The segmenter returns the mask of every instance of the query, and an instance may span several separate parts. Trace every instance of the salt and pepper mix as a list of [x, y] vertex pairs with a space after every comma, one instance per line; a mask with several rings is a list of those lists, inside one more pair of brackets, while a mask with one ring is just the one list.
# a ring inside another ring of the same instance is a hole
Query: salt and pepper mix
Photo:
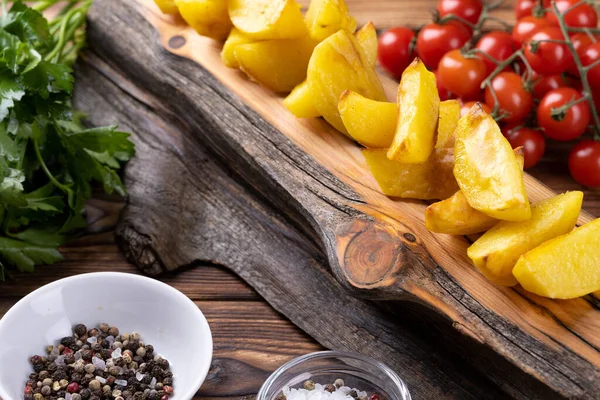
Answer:
[[45, 357], [37, 355], [30, 358], [34, 371], [30, 374], [25, 386], [24, 393], [25, 400], [168, 400], [173, 392], [173, 375], [168, 361], [155, 353], [153, 346], [142, 341], [139, 333], [119, 333], [119, 328], [103, 323], [96, 328], [89, 329], [83, 324], [76, 325], [73, 330], [73, 335], [62, 338], [59, 344], [47, 346]]
[[302, 388], [297, 389], [288, 387], [284, 388], [282, 392], [275, 400], [381, 400], [377, 394], [372, 394], [369, 396], [367, 392], [351, 388], [345, 385], [344, 379], [337, 379], [332, 383], [322, 385], [309, 380], [305, 381]]

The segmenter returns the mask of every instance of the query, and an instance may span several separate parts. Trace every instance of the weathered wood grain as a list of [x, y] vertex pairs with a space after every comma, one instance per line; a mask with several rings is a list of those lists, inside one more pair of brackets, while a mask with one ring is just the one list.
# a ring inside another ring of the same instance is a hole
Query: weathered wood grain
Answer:
[[[151, 129], [152, 135], [138, 136], [145, 146], [128, 168], [130, 202], [119, 234], [128, 256], [150, 274], [204, 259], [230, 267], [254, 286], [256, 290], [324, 345], [343, 346], [339, 340], [326, 335], [308, 321], [307, 309], [289, 302], [290, 282], [306, 282], [335, 297], [326, 299], [337, 314], [367, 303], [336, 303], [343, 291], [332, 293], [326, 269], [306, 270], [306, 251], [320, 265], [322, 248], [339, 282], [357, 295], [415, 301], [436, 310], [462, 334], [503, 356], [498, 363], [489, 363], [490, 355], [469, 354], [485, 373], [515, 397], [531, 398], [574, 397], [589, 399], [599, 396], [598, 315], [591, 298], [562, 303], [547, 301], [514, 289], [496, 288], [471, 267], [466, 255], [467, 240], [428, 233], [422, 224], [424, 203], [393, 200], [381, 195], [356, 146], [319, 120], [299, 121], [289, 116], [276, 97], [220, 65], [217, 45], [151, 12], [144, 15], [163, 32], [163, 43], [174, 52], [194, 59], [211, 71], [165, 53], [155, 41], [152, 29], [143, 21], [136, 6], [119, 0], [98, 4], [90, 16], [90, 44], [102, 58], [120, 66], [117, 70], [101, 64], [96, 67], [124, 91], [154, 112], [144, 120], [131, 112], [131, 122]], [[202, 182], [208, 169], [203, 157], [210, 156], [245, 185], [261, 202], [240, 203], [243, 192], [230, 182], [219, 182], [219, 173], [210, 174], [210, 183]], [[358, 348], [376, 355], [387, 354], [391, 337], [382, 336], [376, 343], [361, 343]], [[526, 181], [532, 199], [539, 199], [552, 193], [529, 176]], [[388, 327], [366, 326], [363, 341], [375, 332], [388, 332]], [[363, 316], [357, 320], [388, 323], [382, 312], [376, 318]], [[382, 257], [362, 257], [366, 245]], [[229, 193], [230, 201], [213, 199], [215, 192]], [[274, 241], [280, 246], [264, 252], [264, 241]], [[275, 209], [286, 214], [285, 224], [272, 214]], [[244, 100], [232, 96], [212, 74]], [[581, 317], [577, 322], [568, 316], [575, 309]], [[239, 225], [222, 226], [224, 221], [237, 220]], [[112, 107], [126, 107], [119, 98]], [[385, 238], [389, 250], [378, 248]], [[295, 248], [284, 248], [287, 240], [295, 244]], [[282, 268], [281, 263], [305, 267]], [[264, 212], [265, 201], [274, 208]], [[519, 370], [521, 374], [514, 378], [509, 374]], [[546, 389], [531, 383], [538, 380]], [[420, 376], [425, 371], [411, 372]]]

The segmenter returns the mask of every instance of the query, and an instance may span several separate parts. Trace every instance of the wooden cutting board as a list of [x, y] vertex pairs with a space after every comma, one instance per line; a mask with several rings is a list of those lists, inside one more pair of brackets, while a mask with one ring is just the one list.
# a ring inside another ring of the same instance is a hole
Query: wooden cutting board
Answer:
[[[133, 79], [162, 101], [155, 106], [169, 110], [173, 117], [197, 126], [198, 138], [213, 150], [231, 169], [281, 211], [289, 213], [292, 223], [311, 231], [326, 255], [332, 271], [338, 282], [355, 296], [380, 300], [417, 303], [439, 314], [472, 341], [496, 353], [500, 364], [507, 361], [525, 374], [533, 377], [556, 394], [567, 398], [600, 399], [600, 299], [593, 295], [570, 301], [553, 301], [530, 294], [519, 288], [503, 288], [493, 285], [474, 269], [466, 256], [467, 239], [429, 233], [423, 224], [425, 203], [419, 201], [395, 200], [382, 195], [357, 146], [320, 119], [298, 120], [281, 105], [282, 98], [248, 81], [244, 75], [221, 65], [219, 43], [200, 37], [178, 19], [160, 14], [151, 0], [138, 0], [137, 10], [155, 28], [166, 51], [197, 62], [247, 105], [227, 104], [215, 100], [215, 89], [209, 81], [200, 90], [188, 91], [192, 77], [179, 75], [176, 60], [150, 50], [155, 37], [139, 37], [127, 69], [135, 71]], [[164, 248], [154, 248], [154, 254], [134, 254], [133, 259], [150, 273], [179, 267], [178, 257]], [[545, 186], [527, 174], [526, 183], [532, 201], [553, 195]], [[252, 123], [256, 113], [275, 129], [264, 130]], [[396, 83], [385, 79], [385, 86], [391, 97], [395, 97]], [[129, 236], [124, 246], [130, 250], [138, 245]], [[580, 224], [593, 218], [583, 212]], [[115, 17], [114, 23], [128, 23]], [[492, 372], [496, 367], [493, 362], [489, 367]]]

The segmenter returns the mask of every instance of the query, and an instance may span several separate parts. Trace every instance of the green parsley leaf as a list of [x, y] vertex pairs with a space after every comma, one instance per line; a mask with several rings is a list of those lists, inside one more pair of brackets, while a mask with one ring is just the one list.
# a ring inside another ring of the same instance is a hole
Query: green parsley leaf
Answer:
[[24, 272], [33, 272], [34, 264], [52, 264], [62, 260], [63, 258], [59, 251], [54, 246], [41, 246], [5, 237], [0, 237], [0, 256], [2, 260], [11, 265]]
[[53, 40], [49, 29], [48, 22], [41, 13], [26, 6], [22, 1], [18, 0], [14, 4], [8, 13], [0, 19], [1, 25], [4, 30], [16, 36], [23, 42], [31, 43], [36, 47], [46, 48], [50, 46]]
[[0, 121], [3, 121], [8, 115], [11, 108], [15, 106], [15, 101], [19, 101], [25, 94], [25, 92], [9, 71], [0, 72]]

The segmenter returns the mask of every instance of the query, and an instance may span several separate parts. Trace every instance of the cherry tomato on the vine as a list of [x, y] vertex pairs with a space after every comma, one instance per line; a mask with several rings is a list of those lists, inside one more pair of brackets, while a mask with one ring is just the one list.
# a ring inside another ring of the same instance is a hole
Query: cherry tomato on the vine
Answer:
[[453, 98], [453, 96], [451, 92], [446, 88], [440, 80], [438, 71], [436, 70], [434, 73], [436, 77], [436, 83], [438, 91], [439, 96], [441, 101], [449, 100], [449, 99]]
[[461, 18], [474, 25], [477, 23], [481, 14], [483, 7], [481, 0], [439, 0], [437, 6], [437, 10], [441, 18], [442, 17], [452, 14]]
[[545, 134], [552, 139], [560, 141], [567, 141], [575, 139], [582, 135], [585, 131], [590, 121], [590, 111], [588, 103], [585, 101], [580, 102], [571, 106], [561, 115], [553, 116], [553, 109], [558, 109], [571, 102], [582, 98], [582, 94], [575, 89], [568, 87], [564, 87], [552, 90], [545, 95], [538, 106], [537, 113], [537, 120], [540, 127], [544, 129]]
[[437, 71], [441, 82], [445, 87], [453, 93], [462, 98], [475, 96], [481, 91], [480, 86], [486, 76], [486, 67], [483, 61], [478, 58], [470, 58], [464, 57], [459, 49], [455, 49], [445, 54], [439, 62]]
[[[503, 122], [511, 122], [520, 121], [528, 115], [533, 105], [533, 95], [523, 87], [523, 83], [521, 77], [517, 74], [513, 72], [502, 72], [492, 79], [491, 85], [496, 95], [500, 113], [503, 114]], [[494, 108], [494, 98], [490, 87], [488, 86], [485, 91], [485, 102], [490, 108]]]
[[569, 169], [572, 177], [580, 184], [593, 188], [600, 187], [600, 142], [592, 140], [583, 140], [574, 146], [569, 156]]
[[411, 49], [411, 42], [416, 35], [411, 29], [403, 27], [397, 27], [388, 30], [379, 37], [378, 44], [378, 56], [379, 62], [384, 69], [398, 79], [404, 70], [414, 58], [414, 49]]
[[566, 44], [562, 43], [550, 42], [548, 41], [565, 41], [561, 31], [558, 27], [547, 27], [539, 30], [531, 36], [530, 36], [525, 45], [525, 57], [531, 66], [537, 74], [548, 75], [561, 74], [569, 68], [573, 62], [573, 58]]
[[[595, 35], [589, 34], [583, 32], [579, 32], [574, 34], [570, 36], [573, 46], [576, 52], [581, 59], [586, 48], [592, 44], [600, 41], [600, 38]], [[572, 63], [567, 70], [571, 75], [578, 77], [580, 73], [575, 63]]]
[[[462, 116], [466, 115], [473, 106], [477, 103], [479, 103], [476, 101], [467, 101], [469, 102], [464, 102], [461, 106], [460, 112]], [[483, 110], [489, 114], [491, 114], [492, 110], [488, 105], [484, 103], [480, 103]]]
[[[581, 61], [584, 66], [588, 66], [599, 61], [600, 59], [600, 43], [595, 43], [586, 47], [583, 51], [581, 55]], [[600, 88], [600, 65], [596, 65], [587, 72], [587, 76], [589, 84], [595, 88]]]
[[537, 2], [537, 0], [518, 0], [515, 5], [514, 10], [515, 12], [515, 16], [517, 21], [527, 16], [531, 16], [532, 15], [532, 11]]
[[570, 86], [570, 82], [566, 78], [561, 75], [551, 75], [547, 76], [537, 76], [533, 81], [533, 93], [536, 98], [541, 99], [545, 94], [554, 89], [562, 87], [566, 87]]
[[524, 151], [524, 168], [527, 169], [537, 164], [543, 156], [545, 152], [545, 138], [539, 131], [528, 128], [517, 128], [504, 133], [513, 149], [522, 146]]
[[512, 34], [513, 38], [518, 42], [522, 43], [526, 41], [530, 36], [538, 31], [543, 28], [548, 27], [556, 26], [554, 23], [545, 18], [540, 18], [532, 16], [526, 16], [518, 21], [515, 25], [513, 29]]
[[[494, 59], [500, 62], [505, 60], [515, 52], [520, 46], [509, 33], [501, 31], [493, 31], [482, 36], [476, 44], [476, 49], [480, 50]], [[488, 75], [496, 69], [496, 64], [484, 55], [480, 54], [476, 55], [482, 59], [486, 66], [487, 72]]]
[[[566, 25], [570, 27], [586, 28], [596, 28], [598, 21], [598, 16], [593, 6], [589, 4], [584, 3], [580, 0], [556, 0], [556, 6], [561, 13], [562, 14], [569, 9], [579, 3], [581, 3], [573, 8], [564, 15]], [[551, 21], [556, 23], [559, 21], [553, 11], [546, 14], [546, 18]]]
[[424, 26], [419, 33], [417, 40], [417, 54], [429, 69], [437, 69], [438, 64], [443, 55], [452, 50], [460, 48], [469, 40], [470, 36], [469, 32], [462, 25], [454, 23], [449, 23], [442, 25], [433, 23]]

